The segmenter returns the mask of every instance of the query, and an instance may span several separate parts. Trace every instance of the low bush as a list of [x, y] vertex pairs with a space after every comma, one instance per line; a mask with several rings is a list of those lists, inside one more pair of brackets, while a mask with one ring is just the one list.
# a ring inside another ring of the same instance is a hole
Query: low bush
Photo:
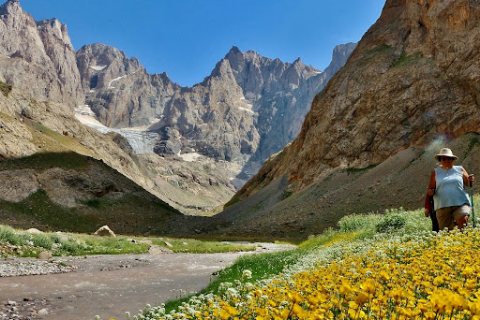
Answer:
[[54, 242], [54, 241], [51, 236], [50, 236], [46, 234], [32, 234], [31, 237], [31, 241], [33, 244], [33, 246], [38, 247], [44, 248], [48, 250], [52, 249]]
[[14, 229], [8, 226], [0, 226], [0, 243], [9, 243], [13, 245], [21, 245], [25, 243], [25, 240], [19, 235], [14, 231]]
[[1, 81], [0, 82], [0, 90], [5, 97], [7, 97], [12, 90], [12, 85], [10, 85]]
[[376, 232], [381, 233], [389, 232], [397, 230], [405, 227], [406, 223], [406, 219], [407, 218], [402, 215], [398, 214], [389, 214], [391, 215], [387, 215], [381, 220], [376, 224]]

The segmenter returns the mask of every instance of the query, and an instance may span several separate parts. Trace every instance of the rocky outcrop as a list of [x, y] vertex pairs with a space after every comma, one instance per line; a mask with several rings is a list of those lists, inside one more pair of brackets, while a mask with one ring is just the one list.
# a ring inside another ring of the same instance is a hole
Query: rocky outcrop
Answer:
[[[315, 98], [298, 137], [276, 157], [267, 162], [257, 175], [235, 196], [236, 200], [245, 199], [270, 183], [286, 177], [288, 192], [304, 190], [315, 181], [321, 181], [335, 172], [343, 170], [367, 169], [375, 166], [404, 150], [415, 147], [422, 149], [438, 138], [455, 139], [469, 132], [478, 132], [480, 128], [480, 117], [478, 117], [480, 84], [480, 43], [476, 40], [480, 35], [480, 5], [477, 1], [461, 0], [435, 1], [388, 0], [379, 19], [366, 33], [344, 66]], [[394, 192], [384, 194], [387, 200], [397, 196]]]
[[146, 126], [150, 125], [152, 120], [161, 117], [166, 105], [179, 86], [171, 82], [166, 74], [158, 75], [148, 75], [145, 69], [136, 58], [128, 59], [124, 53], [114, 48], [101, 44], [83, 46], [77, 53], [77, 63], [82, 80], [83, 88], [87, 91], [86, 103], [95, 113], [99, 121], [109, 127], [127, 127]]
[[72, 108], [84, 101], [84, 92], [81, 86], [80, 75], [76, 66], [76, 54], [67, 32], [66, 26], [55, 19], [42, 21], [37, 24], [32, 16], [24, 12], [17, 0], [9, 0], [0, 7], [0, 32], [1, 36], [0, 57], [0, 80], [23, 90], [40, 100], [49, 100], [66, 104]]

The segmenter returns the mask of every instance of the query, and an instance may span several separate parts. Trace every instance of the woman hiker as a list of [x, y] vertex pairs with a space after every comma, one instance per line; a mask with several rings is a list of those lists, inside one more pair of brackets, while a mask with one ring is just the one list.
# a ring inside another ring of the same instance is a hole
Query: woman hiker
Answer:
[[474, 180], [473, 175], [469, 176], [466, 170], [461, 166], [454, 166], [453, 162], [459, 158], [453, 154], [451, 150], [447, 148], [442, 148], [435, 158], [441, 164], [432, 171], [427, 192], [427, 196], [425, 208], [425, 216], [430, 215], [431, 208], [427, 203], [428, 197], [433, 196], [434, 208], [438, 222], [438, 226], [440, 230], [447, 228], [451, 231], [457, 225], [460, 230], [467, 224], [470, 213], [470, 209], [471, 203], [466, 188], [470, 181]]

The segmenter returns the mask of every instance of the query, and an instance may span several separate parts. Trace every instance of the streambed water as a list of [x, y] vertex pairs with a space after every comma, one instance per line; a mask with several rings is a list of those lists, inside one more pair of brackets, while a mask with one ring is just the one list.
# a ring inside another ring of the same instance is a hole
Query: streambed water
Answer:
[[[148, 303], [153, 306], [189, 293], [199, 291], [207, 286], [213, 273], [233, 263], [243, 252], [208, 254], [163, 254], [90, 256], [85, 258], [62, 258], [63, 262], [75, 267], [76, 271], [67, 273], [11, 277], [0, 278], [0, 319], [93, 320], [96, 314], [104, 320], [114, 319], [124, 320], [127, 311], [134, 315]], [[292, 247], [268, 244], [259, 247], [259, 251], [285, 250]]]

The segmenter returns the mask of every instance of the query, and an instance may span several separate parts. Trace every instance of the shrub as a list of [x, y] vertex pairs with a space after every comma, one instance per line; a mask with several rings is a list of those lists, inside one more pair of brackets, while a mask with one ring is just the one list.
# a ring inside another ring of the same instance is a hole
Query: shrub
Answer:
[[25, 240], [18, 234], [14, 231], [14, 229], [8, 226], [0, 226], [0, 243], [9, 243], [13, 245], [21, 245], [25, 243]]
[[405, 227], [407, 222], [407, 218], [404, 214], [396, 212], [392, 213], [391, 213], [387, 211], [387, 212], [383, 219], [380, 220], [376, 225], [376, 232], [382, 233], [394, 231]]
[[340, 229], [340, 231], [346, 232], [360, 230], [370, 229], [374, 229], [375, 225], [378, 220], [379, 215], [375, 214], [355, 214], [351, 215], [345, 216], [338, 222], [338, 226]]
[[8, 95], [12, 90], [12, 85], [10, 85], [1, 81], [0, 82], [0, 90], [6, 98]]
[[77, 241], [73, 239], [69, 239], [66, 241], [62, 241], [58, 252], [71, 255], [78, 255], [85, 251], [86, 251], [86, 246], [84, 246], [77, 242]]
[[54, 240], [53, 242], [52, 238], [47, 235], [43, 234], [33, 234], [31, 237], [31, 241], [32, 241], [34, 246], [37, 247], [41, 247], [50, 250], [53, 246]]

